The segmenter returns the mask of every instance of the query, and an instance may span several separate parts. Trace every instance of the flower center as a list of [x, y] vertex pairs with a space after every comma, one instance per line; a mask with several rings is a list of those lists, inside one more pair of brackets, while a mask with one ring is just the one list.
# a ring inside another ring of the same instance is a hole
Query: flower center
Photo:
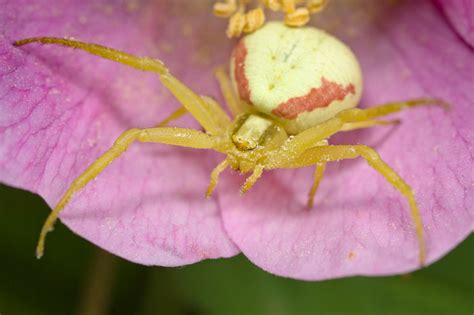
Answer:
[[[282, 12], [284, 15], [284, 21], [286, 25], [296, 27], [305, 26], [310, 20], [310, 16], [321, 11], [326, 5], [328, 0], [221, 0], [214, 5], [214, 14], [219, 17], [229, 18], [229, 23], [226, 33], [229, 38], [241, 36], [244, 33], [252, 33], [261, 27], [265, 22], [265, 8], [275, 12]], [[246, 9], [251, 6], [251, 9]]]

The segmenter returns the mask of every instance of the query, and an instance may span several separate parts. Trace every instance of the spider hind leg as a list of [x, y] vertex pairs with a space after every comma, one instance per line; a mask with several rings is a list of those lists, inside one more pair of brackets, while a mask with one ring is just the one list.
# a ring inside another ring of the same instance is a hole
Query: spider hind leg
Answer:
[[243, 108], [242, 104], [239, 98], [236, 94], [232, 85], [232, 83], [224, 67], [220, 66], [215, 69], [215, 75], [220, 87], [222, 95], [223, 95], [229, 109], [234, 117], [235, 117], [245, 112], [245, 108]]

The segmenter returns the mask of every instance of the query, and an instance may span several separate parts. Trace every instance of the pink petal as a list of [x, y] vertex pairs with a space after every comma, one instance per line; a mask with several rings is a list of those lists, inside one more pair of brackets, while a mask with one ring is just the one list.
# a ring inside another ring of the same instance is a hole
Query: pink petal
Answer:
[[447, 16], [450, 22], [455, 29], [458, 33], [469, 45], [474, 48], [474, 2], [471, 0], [436, 0], [442, 8], [444, 12]]
[[[186, 6], [170, 1], [123, 2], [119, 1], [37, 1], [9, 1], [1, 3], [0, 27], [3, 31], [0, 44], [0, 182], [39, 193], [53, 207], [73, 179], [112, 144], [115, 138], [128, 128], [153, 126], [179, 106], [153, 75], [141, 73], [117, 64], [62, 47], [30, 46], [17, 49], [11, 45], [14, 40], [34, 36], [65, 36], [102, 44], [136, 54], [158, 56], [163, 59], [176, 75], [199, 92], [217, 95], [217, 88], [212, 75], [212, 67], [227, 61], [230, 48], [222, 30], [225, 26], [222, 21], [212, 18], [208, 6], [198, 2]], [[210, 172], [215, 163], [215, 156], [208, 153], [149, 144], [136, 144], [92, 183], [79, 192], [62, 214], [62, 221], [78, 234], [113, 253], [135, 262], [170, 266], [187, 264], [207, 258], [228, 257], [239, 252], [223, 231], [218, 206], [214, 200], [206, 200], [203, 196]], [[181, 124], [197, 127], [195, 123], [188, 119]]]
[[[421, 211], [426, 234], [428, 263], [434, 262], [462, 241], [473, 229], [474, 193], [472, 116], [474, 118], [473, 72], [473, 53], [450, 28], [434, 5], [424, 1], [408, 1], [394, 5], [376, 5], [373, 1], [345, 2], [333, 1], [316, 23], [345, 40], [359, 56], [365, 76], [365, 92], [362, 106], [372, 106], [384, 102], [426, 96], [443, 98], [453, 104], [449, 113], [437, 108], [423, 108], [406, 111], [398, 115], [404, 121], [400, 126], [392, 128], [379, 128], [339, 135], [333, 139], [333, 143], [362, 143], [374, 146], [385, 160], [414, 188]], [[258, 266], [274, 274], [306, 280], [315, 280], [354, 275], [381, 275], [405, 272], [418, 268], [418, 245], [405, 199], [362, 160], [335, 163], [330, 166], [317, 194], [315, 209], [306, 210], [307, 195], [312, 181], [313, 168], [295, 171], [283, 170], [268, 172], [248, 195], [241, 199], [235, 191], [242, 178], [233, 177], [221, 184], [219, 201], [223, 208], [224, 225], [231, 238], [248, 258]]]

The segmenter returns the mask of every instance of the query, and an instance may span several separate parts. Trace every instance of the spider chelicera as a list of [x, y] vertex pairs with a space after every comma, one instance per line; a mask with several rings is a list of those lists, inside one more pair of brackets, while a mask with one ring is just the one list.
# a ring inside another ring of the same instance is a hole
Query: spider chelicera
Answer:
[[[419, 261], [422, 266], [425, 261], [425, 244], [422, 222], [412, 189], [390, 166], [385, 163], [374, 149], [364, 145], [329, 145], [328, 139], [337, 132], [397, 123], [397, 120], [385, 121], [377, 118], [411, 107], [426, 105], [447, 105], [438, 99], [420, 99], [390, 103], [366, 109], [357, 109], [362, 91], [362, 76], [357, 60], [349, 48], [337, 39], [313, 27], [292, 28], [278, 22], [271, 22], [252, 34], [245, 36], [234, 49], [230, 67], [231, 79], [222, 68], [215, 72], [231, 114], [232, 118], [211, 98], [197, 94], [172, 75], [161, 60], [135, 56], [99, 45], [58, 38], [32, 38], [16, 41], [16, 47], [32, 43], [55, 44], [80, 49], [92, 54], [121, 63], [139, 70], [152, 72], [158, 75], [160, 81], [183, 105], [155, 128], [131, 129], [124, 132], [107, 151], [88, 167], [79, 177], [74, 180], [45, 222], [41, 232], [36, 252], [38, 258], [43, 255], [46, 234], [51, 230], [60, 213], [75, 193], [84, 187], [134, 142], [152, 142], [199, 149], [212, 149], [227, 156], [212, 172], [210, 183], [205, 195], [210, 196], [215, 188], [220, 174], [228, 167], [244, 173], [251, 173], [241, 188], [243, 193], [249, 190], [266, 170], [281, 168], [289, 169], [316, 166], [313, 183], [309, 193], [308, 206], [312, 206], [314, 197], [328, 162], [361, 157], [405, 197], [408, 202], [419, 245]], [[166, 127], [168, 123], [189, 112], [199, 123], [206, 132], [186, 128]]]

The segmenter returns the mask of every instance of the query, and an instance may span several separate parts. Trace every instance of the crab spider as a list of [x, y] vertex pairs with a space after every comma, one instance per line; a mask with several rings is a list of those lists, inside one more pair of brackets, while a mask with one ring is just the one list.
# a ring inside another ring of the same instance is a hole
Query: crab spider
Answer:
[[[231, 79], [221, 67], [215, 72], [232, 117], [227, 114], [213, 98], [198, 95], [171, 74], [162, 61], [151, 58], [139, 57], [99, 45], [58, 38], [30, 38], [15, 42], [16, 46], [34, 43], [53, 44], [71, 47], [145, 71], [156, 73], [162, 83], [183, 106], [156, 127], [126, 130], [110, 148], [73, 181], [43, 225], [36, 251], [38, 259], [43, 255], [45, 239], [61, 212], [75, 193], [86, 185], [123, 153], [133, 142], [151, 142], [198, 149], [212, 149], [227, 156], [213, 171], [206, 196], [210, 196], [217, 185], [220, 174], [229, 167], [244, 173], [251, 173], [241, 188], [242, 193], [251, 189], [264, 171], [281, 168], [299, 168], [315, 165], [314, 181], [309, 194], [308, 205], [311, 206], [327, 162], [362, 157], [407, 199], [419, 246], [419, 262], [422, 266], [425, 261], [425, 246], [423, 225], [412, 189], [390, 166], [385, 163], [374, 149], [364, 145], [328, 145], [328, 138], [339, 132], [397, 123], [397, 120], [390, 121], [378, 120], [383, 116], [411, 107], [427, 105], [445, 105], [442, 101], [434, 99], [420, 99], [391, 103], [366, 109], [357, 109], [362, 89], [362, 82], [359, 65], [349, 48], [334, 37], [312, 27], [290, 28], [280, 23], [269, 23], [258, 31], [243, 38], [235, 48], [231, 61]], [[206, 132], [186, 128], [165, 127], [168, 123], [189, 112]]]

